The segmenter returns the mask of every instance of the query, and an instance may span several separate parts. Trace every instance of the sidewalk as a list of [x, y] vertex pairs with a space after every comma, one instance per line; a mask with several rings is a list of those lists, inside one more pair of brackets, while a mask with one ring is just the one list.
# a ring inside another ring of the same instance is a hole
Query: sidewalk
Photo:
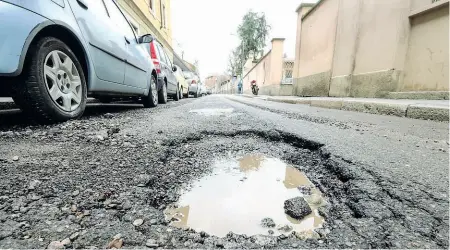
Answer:
[[301, 104], [324, 108], [361, 112], [384, 115], [389, 115], [401, 117], [406, 117], [415, 119], [444, 121], [449, 121], [449, 100], [420, 100], [398, 99], [386, 99], [364, 98], [344, 98], [322, 97], [305, 97], [283, 96], [264, 96], [242, 95], [242, 96], [250, 98], [255, 98], [270, 101], [294, 104]]

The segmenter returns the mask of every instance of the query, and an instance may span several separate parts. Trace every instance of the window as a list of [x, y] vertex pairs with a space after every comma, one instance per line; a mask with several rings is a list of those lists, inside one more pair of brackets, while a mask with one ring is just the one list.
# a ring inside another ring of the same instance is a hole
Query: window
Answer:
[[119, 8], [114, 1], [115, 0], [105, 0], [105, 3], [108, 10], [110, 16], [110, 20], [121, 30], [127, 39], [136, 39], [133, 29]]
[[166, 57], [166, 60], [169, 67], [172, 67], [172, 63], [170, 57], [166, 54], [168, 53], [165, 53], [164, 49], [163, 49], [165, 57]]
[[165, 56], [162, 48], [161, 45], [160, 46], [157, 42], [156, 44], [158, 46], [156, 46], [158, 50], [159, 57], [162, 62], [166, 64], [168, 64], [168, 61], [167, 63], [166, 58]]
[[149, 6], [150, 12], [154, 14], [155, 10], [154, 3], [155, 0], [148, 0], [148, 4]]
[[97, 17], [101, 17], [102, 19], [106, 17], [107, 19], [108, 17], [108, 13], [103, 2], [101, 1], [92, 1], [92, 3], [89, 3], [89, 11], [93, 11], [91, 12]]
[[162, 12], [161, 17], [162, 21], [161, 24], [162, 22], [162, 27], [165, 28], [166, 28], [166, 9], [164, 3], [162, 6]]
[[139, 31], [139, 26], [137, 22], [132, 19], [134, 18], [131, 18], [128, 14], [124, 13], [126, 17], [129, 22], [135, 33], [135, 34], [139, 36], [140, 32]]

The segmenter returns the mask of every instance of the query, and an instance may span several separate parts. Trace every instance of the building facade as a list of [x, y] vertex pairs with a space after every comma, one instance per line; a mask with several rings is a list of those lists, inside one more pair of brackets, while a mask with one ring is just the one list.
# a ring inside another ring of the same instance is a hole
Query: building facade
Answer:
[[293, 94], [300, 96], [372, 97], [407, 98], [448, 99], [449, 79], [449, 0], [393, 0], [387, 1], [371, 0], [359, 1], [337, 0], [320, 0], [316, 5], [302, 4], [297, 10], [298, 15], [296, 49], [293, 73], [294, 83]]
[[126, 13], [125, 13], [138, 35], [151, 34], [165, 47], [168, 54], [172, 60], [174, 59], [173, 54], [174, 52], [172, 46], [172, 32], [171, 21], [170, 0], [115, 0]]

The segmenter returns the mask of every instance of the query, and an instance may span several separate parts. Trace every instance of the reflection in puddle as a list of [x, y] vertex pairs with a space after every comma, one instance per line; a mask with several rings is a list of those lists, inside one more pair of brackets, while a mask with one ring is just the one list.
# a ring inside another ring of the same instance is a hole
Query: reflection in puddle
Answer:
[[[261, 220], [265, 218], [272, 218], [277, 226], [272, 229], [275, 235], [288, 232], [276, 229], [285, 226], [290, 227], [297, 232], [312, 233], [313, 229], [321, 227], [324, 220], [318, 213], [317, 208], [323, 205], [323, 199], [319, 190], [315, 188], [308, 178], [301, 172], [277, 159], [256, 155], [250, 155], [237, 160], [233, 159], [219, 161], [215, 164], [213, 174], [201, 179], [194, 184], [192, 189], [181, 196], [177, 208], [170, 208], [165, 211], [167, 217], [172, 220], [171, 225], [182, 228], [189, 227], [199, 231], [204, 231], [223, 238], [230, 231], [240, 234], [253, 235], [261, 234], [268, 235], [268, 228], [261, 227]], [[285, 214], [284, 209], [284, 201], [299, 196], [305, 198], [313, 212], [302, 220], [298, 221]], [[305, 190], [309, 190], [308, 194]]]
[[206, 108], [204, 109], [196, 109], [188, 111], [191, 113], [195, 113], [206, 116], [217, 116], [230, 114], [233, 112], [233, 108], [222, 109], [220, 108]]

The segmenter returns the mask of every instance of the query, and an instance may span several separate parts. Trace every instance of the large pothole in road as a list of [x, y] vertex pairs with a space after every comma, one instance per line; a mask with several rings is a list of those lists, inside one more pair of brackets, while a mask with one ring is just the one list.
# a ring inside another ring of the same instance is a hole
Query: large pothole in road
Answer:
[[305, 238], [318, 236], [313, 230], [322, 227], [324, 220], [319, 214], [318, 208], [326, 204], [322, 194], [307, 177], [304, 173], [276, 158], [257, 154], [234, 158], [221, 159], [216, 161], [211, 174], [204, 177], [195, 182], [189, 190], [184, 190], [177, 204], [166, 209], [165, 214], [170, 221], [172, 226], [183, 228], [191, 228], [197, 231], [204, 231], [215, 236], [224, 237], [230, 232], [248, 235], [272, 235], [289, 234], [293, 232], [297, 234], [303, 234]]

